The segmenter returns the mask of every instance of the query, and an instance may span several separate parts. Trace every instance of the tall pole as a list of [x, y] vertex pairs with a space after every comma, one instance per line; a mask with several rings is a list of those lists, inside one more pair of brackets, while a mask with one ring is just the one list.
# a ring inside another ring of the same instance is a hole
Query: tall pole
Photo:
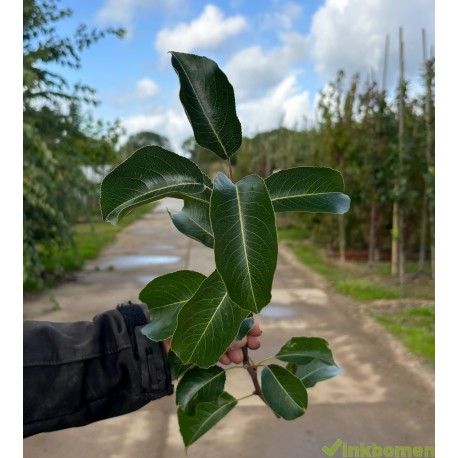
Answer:
[[425, 181], [425, 193], [428, 203], [428, 209], [430, 232], [431, 269], [432, 278], [434, 279], [435, 275], [435, 225], [434, 202], [434, 198], [431, 193], [432, 183], [429, 181], [434, 178], [430, 176], [430, 172], [433, 166], [432, 156], [433, 146], [433, 135], [431, 123], [432, 87], [432, 70], [428, 62], [427, 55], [426, 32], [424, 28], [422, 31], [423, 53], [426, 91], [425, 104], [426, 141], [426, 148], [427, 176], [430, 180]]
[[398, 192], [397, 198], [398, 202], [398, 267], [400, 296], [404, 297], [404, 285], [405, 281], [404, 276], [405, 267], [404, 250], [404, 235], [403, 231], [404, 227], [403, 221], [404, 213], [402, 205], [399, 204], [400, 200], [402, 204], [401, 196], [404, 192], [400, 184], [403, 177], [404, 150], [404, 132], [405, 128], [404, 123], [404, 98], [405, 94], [404, 87], [404, 52], [403, 31], [400, 27], [399, 34], [400, 57], [399, 106], [398, 110], [399, 124], [398, 144], [399, 152], [399, 167], [397, 188]]
[[383, 93], [386, 89], [386, 83], [388, 66], [389, 48], [389, 35], [386, 35], [385, 45], [384, 64], [383, 68], [382, 87], [382, 91]]
[[[399, 177], [395, 176], [395, 198], [393, 203], [392, 216], [392, 231], [391, 236], [392, 236], [391, 259], [391, 273], [393, 277], [398, 275], [399, 267], [398, 262], [399, 258], [398, 253], [398, 245], [399, 225], [398, 216], [399, 218], [398, 194], [398, 178]], [[386, 85], [386, 74], [384, 71], [383, 78], [383, 88], [385, 91]], [[385, 51], [386, 53], [389, 41], [389, 37], [387, 36]], [[385, 59], [387, 56], [385, 52], [385, 54]]]

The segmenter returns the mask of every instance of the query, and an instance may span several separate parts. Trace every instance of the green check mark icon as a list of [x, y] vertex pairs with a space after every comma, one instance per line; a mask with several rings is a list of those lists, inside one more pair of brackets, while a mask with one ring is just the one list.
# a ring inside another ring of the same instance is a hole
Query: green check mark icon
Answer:
[[340, 439], [337, 439], [331, 447], [325, 446], [327, 445], [322, 446], [322, 450], [327, 456], [331, 457], [335, 454], [342, 444], [344, 442]]

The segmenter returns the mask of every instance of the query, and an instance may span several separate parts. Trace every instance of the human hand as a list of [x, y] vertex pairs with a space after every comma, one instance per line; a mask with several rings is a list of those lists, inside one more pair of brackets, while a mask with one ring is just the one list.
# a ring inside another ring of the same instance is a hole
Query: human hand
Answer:
[[[224, 365], [228, 365], [232, 363], [239, 364], [243, 362], [243, 353], [242, 349], [246, 344], [249, 349], [255, 350], [259, 348], [261, 344], [260, 339], [262, 332], [257, 315], [253, 315], [254, 325], [244, 338], [239, 341], [234, 341], [222, 356], [219, 361]], [[163, 343], [167, 353], [170, 349], [171, 338], [167, 338]]]
[[246, 344], [249, 349], [255, 350], [259, 348], [261, 344], [260, 339], [262, 332], [259, 321], [257, 315], [253, 315], [254, 325], [244, 338], [238, 341], [234, 341], [227, 350], [222, 356], [219, 361], [224, 365], [235, 364], [239, 364], [243, 362], [243, 353], [242, 349]]

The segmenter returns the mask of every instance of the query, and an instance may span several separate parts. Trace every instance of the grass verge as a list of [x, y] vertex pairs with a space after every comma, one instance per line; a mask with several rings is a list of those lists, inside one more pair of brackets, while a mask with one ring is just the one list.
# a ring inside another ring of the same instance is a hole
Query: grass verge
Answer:
[[[279, 239], [287, 243], [300, 261], [325, 277], [332, 286], [340, 293], [361, 302], [386, 301], [391, 301], [392, 306], [388, 308], [371, 307], [367, 308], [369, 314], [380, 323], [391, 333], [400, 339], [409, 350], [423, 357], [430, 366], [434, 367], [435, 345], [435, 333], [434, 326], [435, 318], [434, 307], [405, 307], [398, 305], [399, 289], [395, 279], [391, 277], [389, 263], [378, 263], [371, 273], [368, 269], [367, 263], [346, 261], [344, 267], [338, 260], [325, 257], [324, 251], [304, 241], [303, 231], [294, 226], [279, 230]], [[406, 272], [405, 297], [415, 300], [434, 300], [434, 283], [427, 278], [415, 276], [416, 265], [413, 263], [406, 266]]]
[[369, 314], [401, 340], [410, 351], [423, 357], [431, 367], [434, 367], [435, 351], [435, 311], [434, 307], [414, 307], [409, 309], [399, 310], [369, 310]]

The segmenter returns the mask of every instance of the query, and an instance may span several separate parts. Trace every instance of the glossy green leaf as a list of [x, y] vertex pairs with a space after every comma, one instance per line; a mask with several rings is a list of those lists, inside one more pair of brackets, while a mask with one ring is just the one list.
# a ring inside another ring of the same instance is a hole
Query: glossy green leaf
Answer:
[[272, 364], [263, 368], [261, 378], [261, 387], [263, 396], [266, 403], [270, 406], [273, 411], [286, 420], [292, 420], [304, 414], [307, 407], [308, 399], [307, 392], [301, 381], [293, 374], [288, 370], [278, 365]]
[[286, 212], [290, 211], [313, 212], [335, 213], [339, 214], [346, 213], [350, 205], [350, 198], [344, 193], [344, 184], [342, 176], [339, 171], [325, 167], [298, 167], [279, 171], [266, 178], [265, 182], [272, 200], [273, 207], [276, 212]]
[[206, 204], [204, 176], [195, 163], [184, 157], [157, 146], [147, 146], [136, 151], [127, 159], [111, 171], [102, 181], [100, 201], [103, 219], [115, 225], [126, 214], [138, 206], [166, 197], [174, 197], [189, 200], [193, 200]]
[[180, 232], [189, 237], [200, 242], [209, 248], [213, 248], [214, 240], [210, 221], [209, 206], [211, 191], [213, 184], [209, 178], [204, 173], [204, 183], [208, 189], [202, 195], [206, 202], [193, 201], [189, 200], [185, 201], [184, 205], [181, 211], [172, 212], [168, 211], [174, 225]]
[[270, 302], [273, 278], [276, 267], [278, 250], [275, 217], [270, 198], [264, 182], [261, 178], [255, 175], [247, 176], [234, 185], [221, 171], [216, 177], [210, 203], [210, 216], [215, 240], [214, 245], [216, 266], [226, 286], [230, 298], [245, 309], [257, 313]]
[[176, 380], [191, 367], [194, 365], [192, 364], [184, 364], [178, 356], [171, 350], [168, 350], [167, 361], [170, 371], [172, 380]]
[[216, 270], [204, 281], [191, 299], [183, 306], [178, 315], [177, 326], [172, 339], [171, 347], [184, 363], [194, 363], [203, 368], [207, 368], [217, 363], [219, 359], [235, 338], [242, 322], [247, 316], [249, 312], [242, 309], [230, 299], [220, 276]]
[[321, 338], [315, 337], [293, 337], [284, 344], [275, 356], [282, 361], [294, 363], [299, 365], [308, 364], [314, 357], [329, 365], [335, 365], [333, 357], [327, 341]]
[[214, 152], [221, 158], [227, 160], [239, 149], [242, 141], [241, 125], [236, 113], [234, 91], [226, 76], [214, 61], [205, 57], [172, 51], [172, 64], [179, 78], [180, 84], [180, 99], [193, 129], [196, 140], [198, 144]]
[[237, 403], [237, 400], [227, 392], [223, 392], [216, 401], [199, 403], [196, 407], [196, 415], [188, 416], [180, 406], [177, 411], [179, 427], [185, 446], [188, 447], [214, 426], [232, 410]]
[[181, 211], [173, 212], [168, 212], [174, 225], [180, 232], [189, 237], [200, 242], [204, 245], [213, 249], [214, 241], [213, 233], [210, 221], [209, 206], [200, 202], [190, 201], [186, 201]]
[[220, 396], [224, 389], [226, 378], [225, 370], [217, 366], [213, 366], [207, 369], [195, 367], [187, 371], [178, 384], [176, 391], [176, 404], [182, 408], [187, 415], [195, 415], [195, 405], [201, 402], [214, 401]]
[[297, 365], [292, 363], [288, 363], [287, 368], [289, 370], [299, 378], [306, 388], [309, 388], [315, 386], [317, 382], [329, 379], [339, 374], [342, 370], [338, 365], [329, 365], [318, 359], [313, 359], [308, 364], [302, 365]]
[[157, 341], [161, 341], [171, 336], [175, 330], [178, 314], [181, 308], [195, 293], [206, 277], [201, 273], [188, 270], [181, 270], [158, 277], [149, 282], [140, 293], [139, 298], [141, 301], [147, 304], [151, 315], [151, 321], [142, 328], [142, 333], [152, 340]]
[[252, 328], [254, 325], [254, 319], [251, 315], [251, 317], [245, 319], [242, 323], [236, 337], [235, 336], [235, 340], [242, 340], [248, 333]]

